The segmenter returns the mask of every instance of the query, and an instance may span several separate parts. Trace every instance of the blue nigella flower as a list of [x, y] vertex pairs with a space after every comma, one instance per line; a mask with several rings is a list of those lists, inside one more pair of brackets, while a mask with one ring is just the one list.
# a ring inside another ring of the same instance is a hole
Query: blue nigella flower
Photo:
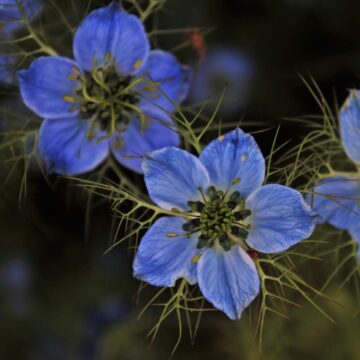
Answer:
[[133, 264], [134, 276], [155, 286], [173, 287], [177, 278], [186, 278], [190, 284], [198, 283], [205, 298], [232, 319], [239, 319], [243, 309], [250, 304], [259, 292], [259, 277], [254, 262], [247, 252], [253, 250], [264, 253], [274, 253], [283, 251], [311, 235], [315, 225], [315, 216], [300, 193], [288, 187], [275, 184], [262, 185], [265, 175], [265, 161], [253, 137], [239, 130], [235, 130], [215, 140], [205, 147], [198, 158], [185, 151], [172, 147], [154, 151], [145, 158], [143, 165], [146, 185], [150, 196], [155, 203], [162, 208], [175, 211], [177, 215], [159, 218], [147, 232], [141, 242]]
[[[329, 223], [339, 229], [348, 230], [353, 238], [360, 244], [360, 176], [358, 172], [351, 175], [342, 175], [330, 176], [319, 181], [314, 190], [315, 195], [311, 199], [314, 209], [320, 217], [321, 221]], [[349, 158], [358, 166], [360, 165], [360, 91], [356, 90], [352, 90], [341, 110], [339, 115], [341, 136], [344, 149]]]
[[203, 63], [199, 65], [198, 71], [194, 71], [193, 81], [191, 85], [190, 98], [192, 102], [200, 103], [206, 100], [210, 100], [216, 103], [225, 89], [224, 101], [220, 110], [226, 114], [235, 113], [245, 106], [248, 98], [251, 85], [251, 80], [254, 74], [254, 67], [249, 57], [235, 49], [224, 47], [217, 47], [209, 51], [205, 58]]
[[48, 171], [62, 174], [73, 175], [85, 172], [93, 169], [108, 156], [110, 150], [117, 160], [123, 165], [134, 171], [141, 173], [142, 156], [147, 152], [166, 146], [179, 144], [179, 137], [174, 128], [170, 113], [185, 95], [187, 87], [187, 72], [170, 53], [158, 50], [150, 51], [149, 44], [143, 25], [138, 18], [123, 11], [118, 3], [113, 2], [106, 7], [95, 10], [86, 17], [75, 33], [73, 50], [75, 61], [59, 56], [41, 57], [35, 60], [27, 70], [19, 71], [19, 81], [22, 97], [27, 106], [37, 114], [45, 119], [41, 126], [39, 138], [39, 149]]
[[30, 21], [37, 17], [42, 10], [43, 6], [42, 0], [2, 0], [0, 6], [0, 21], [5, 23], [2, 30], [6, 37], [11, 36], [13, 32], [17, 30], [23, 26], [23, 15], [20, 10], [20, 7], [29, 21]]

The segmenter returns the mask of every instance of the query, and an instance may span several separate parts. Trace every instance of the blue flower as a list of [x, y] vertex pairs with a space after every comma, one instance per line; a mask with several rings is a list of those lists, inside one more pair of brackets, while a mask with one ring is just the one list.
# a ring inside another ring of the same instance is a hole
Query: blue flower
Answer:
[[194, 72], [193, 81], [191, 85], [190, 98], [192, 102], [199, 103], [210, 99], [215, 105], [225, 88], [225, 97], [220, 111], [228, 114], [235, 113], [245, 106], [247, 101], [254, 71], [250, 58], [235, 49], [219, 47], [209, 51], [205, 58], [204, 62], [200, 65], [199, 70]]
[[7, 37], [12, 36], [13, 32], [17, 30], [23, 26], [23, 16], [20, 10], [19, 6], [21, 6], [23, 11], [26, 16], [28, 20], [32, 20], [39, 15], [42, 10], [43, 6], [42, 0], [2, 0], [0, 6], [0, 21], [6, 22], [2, 30]]
[[28, 107], [38, 115], [44, 118], [39, 134], [39, 149], [48, 171], [69, 175], [73, 175], [92, 170], [107, 157], [110, 151], [121, 164], [134, 171], [141, 173], [141, 164], [143, 155], [148, 152], [166, 146], [179, 144], [179, 137], [174, 128], [170, 113], [185, 96], [187, 77], [187, 72], [170, 53], [158, 50], [149, 51], [149, 43], [143, 25], [138, 18], [123, 11], [117, 2], [113, 2], [106, 7], [95, 10], [86, 17], [75, 33], [73, 50], [75, 61], [60, 56], [40, 57], [33, 62], [29, 69], [20, 71], [18, 76], [22, 98]]
[[157, 220], [144, 236], [137, 252], [133, 266], [134, 276], [155, 286], [173, 287], [177, 278], [186, 278], [190, 284], [198, 283], [205, 298], [232, 319], [239, 319], [243, 309], [250, 304], [259, 292], [259, 278], [254, 261], [246, 251], [253, 250], [264, 253], [274, 253], [284, 251], [312, 234], [315, 224], [315, 216], [300, 193], [290, 188], [276, 184], [262, 185], [265, 174], [265, 164], [264, 159], [253, 137], [239, 130], [235, 130], [215, 140], [205, 147], [198, 158], [185, 151], [172, 147], [157, 150], [146, 156], [143, 165], [146, 185], [151, 199], [162, 208], [175, 211], [178, 215], [163, 217]]
[[[330, 176], [319, 181], [314, 190], [315, 195], [309, 200], [312, 204], [314, 209], [318, 214], [321, 221], [329, 223], [339, 229], [348, 230], [353, 238], [360, 244], [360, 177], [358, 172], [351, 175], [342, 175]], [[356, 90], [352, 90], [340, 111], [339, 117], [342, 142], [345, 151], [348, 156], [356, 165], [360, 165], [360, 91]]]

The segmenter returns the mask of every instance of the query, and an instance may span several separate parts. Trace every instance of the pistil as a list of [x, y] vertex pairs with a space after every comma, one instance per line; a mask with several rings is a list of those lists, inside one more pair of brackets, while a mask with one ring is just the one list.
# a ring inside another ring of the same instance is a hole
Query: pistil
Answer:
[[207, 190], [205, 195], [202, 189], [198, 189], [202, 196], [202, 201], [189, 201], [188, 204], [193, 218], [183, 225], [183, 229], [187, 234], [200, 233], [197, 248], [210, 247], [217, 243], [226, 251], [229, 251], [234, 244], [237, 238], [240, 241], [244, 241], [248, 235], [248, 230], [250, 225], [244, 223], [244, 220], [251, 215], [251, 210], [243, 208], [244, 204], [242, 197], [239, 191], [235, 191], [230, 194], [229, 189], [225, 192], [217, 189], [211, 185]]

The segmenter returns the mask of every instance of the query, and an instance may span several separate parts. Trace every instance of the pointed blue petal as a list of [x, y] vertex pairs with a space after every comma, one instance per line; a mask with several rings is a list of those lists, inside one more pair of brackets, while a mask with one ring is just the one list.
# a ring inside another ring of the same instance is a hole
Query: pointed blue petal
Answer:
[[97, 66], [103, 66], [109, 53], [114, 60], [116, 67], [120, 75], [128, 75], [137, 71], [146, 61], [149, 51], [149, 43], [142, 22], [135, 16], [129, 14], [122, 10], [119, 4], [115, 2], [111, 2], [108, 6], [93, 11], [86, 17], [77, 30], [74, 37], [74, 56], [82, 68], [89, 71], [93, 68], [95, 58]]
[[196, 283], [196, 263], [192, 262], [193, 257], [197, 255], [198, 251], [196, 248], [197, 240], [197, 236], [193, 235], [190, 239], [183, 235], [172, 237], [168, 236], [168, 233], [183, 234], [182, 225], [187, 221], [177, 217], [164, 217], [157, 220], [153, 226], [149, 229], [142, 239], [134, 260], [133, 267], [134, 276], [141, 280], [156, 286], [163, 286], [170, 287], [174, 286], [177, 279], [182, 278], [186, 278], [190, 284]]
[[209, 182], [208, 174], [205, 168], [198, 158], [187, 152], [173, 147], [169, 147], [155, 151], [146, 156], [143, 162], [144, 177], [148, 192], [152, 200], [162, 208], [170, 210], [173, 208], [184, 210], [188, 209], [187, 201], [196, 201], [201, 199], [199, 188], [207, 189]]
[[350, 94], [345, 103], [341, 109], [339, 117], [340, 119], [340, 126], [342, 141], [343, 146], [348, 156], [356, 163], [360, 164], [360, 91], [356, 90], [352, 90]]
[[76, 118], [63, 118], [61, 119], [44, 120], [40, 129], [39, 140], [39, 148], [40, 154], [45, 164], [46, 168], [49, 173], [55, 173], [63, 175], [77, 175], [92, 170], [104, 160], [108, 154], [109, 150], [109, 144], [108, 140], [103, 140], [97, 143], [96, 139], [105, 134], [99, 133], [94, 139], [89, 140], [87, 134], [89, 127], [89, 121]]
[[211, 142], [208, 146], [206, 146], [200, 155], [200, 159], [207, 169], [211, 180], [211, 184], [220, 189], [227, 190], [235, 179], [239, 178], [240, 182], [230, 188], [239, 191], [244, 199], [263, 183], [265, 174], [265, 164], [263, 156], [259, 148], [254, 139], [251, 135], [245, 133], [239, 129], [236, 129]]
[[249, 196], [245, 204], [245, 208], [250, 209], [253, 214], [247, 219], [251, 226], [247, 240], [246, 240], [250, 247], [262, 253], [274, 253], [284, 251], [299, 242], [309, 237], [312, 233], [314, 229], [316, 221], [316, 215], [306, 203], [302, 195], [297, 191], [288, 187], [276, 184], [270, 184], [261, 187]]
[[139, 76], [143, 76], [145, 80], [137, 88], [140, 94], [142, 104], [149, 106], [149, 104], [156, 104], [155, 106], [160, 109], [164, 109], [170, 111], [174, 111], [176, 105], [178, 105], [184, 98], [189, 87], [189, 73], [188, 69], [181, 65], [171, 53], [159, 50], [155, 50], [150, 52], [149, 58], [139, 74]]
[[144, 111], [148, 115], [147, 119], [149, 122], [143, 130], [141, 127], [141, 122], [137, 119], [133, 119], [124, 133], [118, 133], [113, 137], [111, 149], [116, 159], [124, 166], [138, 173], [143, 173], [142, 167], [141, 167], [145, 154], [152, 151], [160, 149], [167, 146], [178, 146], [180, 141], [179, 135], [173, 125], [172, 119], [165, 113], [161, 111], [155, 111]]
[[349, 177], [337, 176], [335, 177], [331, 177], [321, 180], [314, 189], [315, 195], [308, 202], [312, 204], [313, 208], [323, 222], [326, 222], [340, 229], [348, 229], [353, 228], [356, 224], [360, 223], [360, 208], [359, 204], [360, 198], [360, 179], [357, 177]]
[[198, 266], [197, 270], [199, 287], [205, 298], [218, 309], [223, 311], [229, 318], [235, 320], [240, 318], [243, 310], [253, 301], [259, 292], [260, 288], [260, 283], [255, 264], [251, 258], [238, 245], [234, 245], [231, 250], [226, 252], [221, 249], [210, 248], [203, 254], [198, 262]]
[[40, 57], [32, 62], [31, 66], [26, 70], [22, 70], [18, 71], [18, 79], [22, 98], [26, 105], [34, 112], [41, 117], [49, 119], [56, 118], [75, 116], [77, 112], [71, 112], [71, 108], [74, 108], [74, 103], [68, 102], [64, 100], [64, 96], [75, 97], [77, 88], [80, 86], [80, 82], [69, 79], [68, 76], [73, 73], [73, 69], [78, 67], [76, 63], [66, 58], [60, 57]]

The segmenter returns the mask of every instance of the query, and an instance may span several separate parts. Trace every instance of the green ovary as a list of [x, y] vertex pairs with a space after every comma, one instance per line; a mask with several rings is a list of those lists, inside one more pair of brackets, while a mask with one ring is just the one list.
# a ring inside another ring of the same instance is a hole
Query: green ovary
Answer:
[[200, 232], [197, 248], [201, 248], [207, 246], [212, 246], [217, 242], [226, 251], [230, 250], [234, 244], [236, 239], [245, 240], [248, 234], [249, 225], [244, 224], [243, 220], [247, 218], [251, 213], [251, 211], [243, 208], [244, 204], [240, 194], [237, 190], [230, 195], [226, 192], [219, 190], [212, 186], [207, 189], [207, 195], [203, 194], [200, 189], [204, 201], [189, 202], [193, 218], [183, 225], [183, 229], [189, 236], [193, 233]]

